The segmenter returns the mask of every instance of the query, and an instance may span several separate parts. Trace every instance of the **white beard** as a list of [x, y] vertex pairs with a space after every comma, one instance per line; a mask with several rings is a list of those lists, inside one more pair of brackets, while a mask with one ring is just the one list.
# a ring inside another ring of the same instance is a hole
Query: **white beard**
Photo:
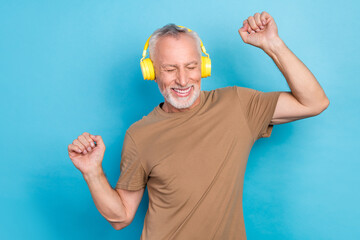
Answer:
[[192, 92], [189, 96], [185, 97], [180, 97], [174, 96], [170, 87], [168, 87], [162, 91], [159, 89], [161, 93], [168, 103], [169, 103], [174, 107], [178, 109], [188, 108], [193, 105], [193, 104], [199, 96], [200, 94], [200, 89], [198, 85], [190, 85], [193, 86]]

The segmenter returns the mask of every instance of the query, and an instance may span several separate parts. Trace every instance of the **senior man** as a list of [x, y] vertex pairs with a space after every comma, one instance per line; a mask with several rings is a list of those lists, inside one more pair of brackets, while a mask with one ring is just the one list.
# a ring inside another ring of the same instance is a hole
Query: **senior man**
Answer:
[[172, 24], [167, 25], [152, 34], [149, 45], [150, 57], [155, 70], [155, 80], [164, 99], [154, 110], [132, 125], [126, 132], [122, 150], [121, 173], [115, 189], [110, 186], [101, 167], [105, 149], [101, 136], [84, 133], [68, 146], [69, 155], [73, 163], [82, 173], [88, 185], [97, 208], [115, 229], [121, 229], [131, 224], [147, 185], [149, 196], [149, 207], [146, 214], [141, 239], [246, 239], [242, 205], [243, 182], [247, 160], [251, 149], [255, 141], [262, 137], [270, 137], [274, 124], [280, 124], [318, 115], [328, 107], [329, 101], [316, 79], [306, 66], [290, 51], [278, 35], [275, 20], [266, 12], [254, 14], [244, 21], [238, 32], [245, 43], [261, 48], [272, 58], [284, 76], [292, 92], [263, 92], [253, 89], [235, 86], [221, 88], [210, 91], [201, 91], [201, 53], [199, 39], [196, 33]]

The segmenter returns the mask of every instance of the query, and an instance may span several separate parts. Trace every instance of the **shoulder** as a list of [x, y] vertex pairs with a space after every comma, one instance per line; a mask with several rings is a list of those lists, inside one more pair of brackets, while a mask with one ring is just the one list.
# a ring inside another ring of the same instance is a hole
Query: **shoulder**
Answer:
[[204, 91], [206, 96], [209, 98], [209, 97], [213, 99], [220, 98], [224, 99], [222, 98], [230, 97], [236, 94], [234, 87], [236, 86], [226, 86], [228, 87], [217, 88], [213, 90], [209, 91]]
[[235, 100], [233, 99], [236, 98], [240, 100], [249, 98], [253, 95], [259, 92], [257, 90], [245, 87], [235, 86], [236, 85], [232, 86], [229, 86], [221, 88], [218, 88], [209, 92], [209, 96], [218, 97], [225, 99]]
[[238, 86], [234, 85], [235, 86], [229, 86], [215, 89], [214, 92], [214, 93], [223, 94], [242, 94], [240, 93], [248, 94], [255, 93], [253, 92], [258, 92], [257, 90], [245, 87]]
[[236, 86], [228, 86], [226, 87], [218, 88], [214, 90], [213, 89], [214, 93], [223, 94], [228, 94], [234, 91], [234, 87]]
[[132, 139], [137, 143], [138, 143], [142, 140], [147, 138], [147, 136], [152, 135], [152, 134], [155, 130], [160, 128], [162, 126], [164, 118], [159, 115], [155, 109], [155, 107], [150, 113], [142, 117], [142, 118], [135, 122], [131, 124], [129, 128], [126, 130], [127, 134], [131, 135]]
[[256, 97], [257, 96], [264, 93], [258, 90], [246, 87], [234, 86], [233, 85], [233, 89], [237, 96], [237, 97], [241, 103], [246, 103], [250, 101]]
[[258, 91], [258, 90], [246, 87], [237, 86], [233, 86], [233, 90], [237, 92], [236, 93], [240, 96], [239, 97], [253, 94], [260, 91]]
[[154, 114], [154, 110], [147, 115], [143, 116], [143, 117], [132, 124], [131, 125], [128, 129], [127, 131], [132, 135], [135, 135], [135, 133], [144, 128], [145, 128], [152, 123], [155, 119]]
[[234, 105], [239, 105], [242, 107], [240, 108], [245, 108], [252, 102], [257, 102], [258, 97], [263, 95], [263, 92], [262, 92], [258, 90], [246, 87], [244, 87], [233, 85], [235, 86], [230, 86], [222, 88], [219, 88], [214, 91], [216, 91], [215, 95], [216, 95], [221, 99], [228, 102], [229, 104]]

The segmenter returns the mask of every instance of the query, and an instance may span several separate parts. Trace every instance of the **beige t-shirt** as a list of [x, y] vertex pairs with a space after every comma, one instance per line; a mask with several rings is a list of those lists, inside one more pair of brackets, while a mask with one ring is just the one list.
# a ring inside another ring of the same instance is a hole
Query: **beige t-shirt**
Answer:
[[243, 183], [247, 160], [251, 149], [255, 141], [262, 137], [270, 137], [274, 125], [269, 125], [273, 115], [280, 92], [263, 92], [248, 88], [233, 86], [207, 91], [201, 91], [199, 104], [186, 112], [168, 113], [161, 109], [162, 103], [146, 116], [132, 125], [126, 132], [122, 152], [121, 167], [121, 173], [115, 188], [131, 190], [138, 190], [148, 185], [149, 205], [145, 218], [141, 240], [156, 240], [171, 239], [182, 240], [217, 239], [221, 240], [246, 239], [242, 202]]

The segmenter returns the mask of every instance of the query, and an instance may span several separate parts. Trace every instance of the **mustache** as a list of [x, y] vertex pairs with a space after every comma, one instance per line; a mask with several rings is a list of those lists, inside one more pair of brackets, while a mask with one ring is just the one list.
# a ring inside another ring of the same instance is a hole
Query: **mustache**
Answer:
[[185, 87], [168, 87], [170, 88], [174, 88], [184, 90], [189, 88], [190, 87], [194, 86], [194, 84], [190, 84], [192, 85], [189, 85]]

